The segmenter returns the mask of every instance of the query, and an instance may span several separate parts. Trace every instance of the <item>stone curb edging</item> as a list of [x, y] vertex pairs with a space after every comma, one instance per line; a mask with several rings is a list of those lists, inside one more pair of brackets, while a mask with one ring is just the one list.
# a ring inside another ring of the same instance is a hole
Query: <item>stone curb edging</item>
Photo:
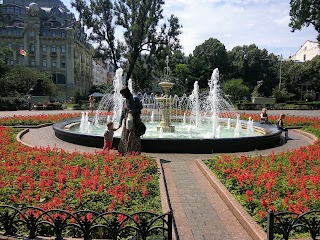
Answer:
[[214, 188], [237, 219], [251, 237], [255, 240], [266, 240], [267, 236], [263, 229], [255, 222], [252, 218], [243, 208], [227, 189], [203, 162], [203, 161], [199, 159], [195, 161], [199, 168]]
[[20, 125], [12, 126], [10, 127], [17, 128], [32, 128], [30, 129], [36, 128], [40, 128], [50, 126], [54, 124], [55, 123], [43, 123], [45, 124], [33, 125]]
[[319, 140], [319, 138], [312, 134], [298, 129], [293, 129], [293, 132], [295, 132], [299, 134], [304, 135], [304, 136], [309, 138], [316, 142], [320, 141]]
[[16, 139], [18, 142], [22, 144], [31, 148], [35, 147], [34, 146], [26, 143], [23, 141], [22, 142], [22, 137], [30, 131], [28, 128], [26, 129], [24, 129], [17, 134]]
[[[161, 200], [161, 204], [163, 213], [165, 213], [171, 211], [170, 202], [170, 201], [169, 197], [167, 193], [167, 189], [164, 171], [163, 168], [163, 167], [160, 161], [160, 158], [156, 158], [156, 159], [160, 173], [159, 174], [159, 185]], [[173, 215], [172, 230], [172, 239], [174, 240], [178, 239], [177, 232], [176, 232], [174, 216]]]

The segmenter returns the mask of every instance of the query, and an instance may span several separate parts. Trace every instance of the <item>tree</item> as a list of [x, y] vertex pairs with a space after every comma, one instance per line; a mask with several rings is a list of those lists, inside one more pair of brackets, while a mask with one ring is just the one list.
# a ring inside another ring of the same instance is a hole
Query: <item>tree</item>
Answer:
[[96, 53], [96, 57], [104, 60], [108, 59], [112, 62], [116, 70], [119, 66], [119, 62], [121, 58], [124, 51], [124, 47], [122, 41], [117, 40], [115, 36], [115, 27], [116, 29], [113, 7], [114, 9], [113, 1], [107, 0], [91, 0], [88, 6], [85, 0], [75, 0], [75, 2], [71, 2], [71, 5], [76, 8], [79, 13], [79, 24], [86, 26], [91, 32], [88, 38], [95, 43], [98, 43], [98, 45]]
[[51, 96], [57, 96], [57, 88], [51, 79], [51, 75], [49, 73], [41, 71], [37, 69], [30, 68], [23, 66], [16, 66], [9, 69], [0, 79], [0, 84], [2, 88], [0, 95], [2, 97], [18, 97], [25, 96], [30, 89], [37, 81], [39, 79], [44, 80], [42, 85], [44, 94]]
[[191, 71], [193, 74], [194, 79], [190, 79], [193, 81], [197, 80], [200, 88], [207, 88], [208, 81], [211, 77], [212, 72], [215, 68], [219, 68], [219, 72], [221, 73], [220, 79], [223, 80], [223, 75], [227, 73], [229, 67], [227, 52], [225, 47], [220, 41], [216, 39], [210, 38], [200, 45], [195, 48], [189, 62]]
[[1, 48], [0, 49], [0, 76], [4, 74], [9, 68], [7, 64], [8, 55], [9, 57], [12, 53], [12, 50], [8, 47], [3, 47]]
[[274, 88], [278, 81], [279, 62], [277, 57], [273, 54], [268, 54], [268, 51], [265, 49], [260, 49], [254, 44], [250, 44], [252, 45], [237, 46], [232, 49], [228, 54], [230, 65], [230, 70], [228, 74], [228, 78], [240, 78], [244, 80], [245, 84], [249, 87], [249, 91], [253, 91], [256, 86], [262, 81], [262, 84], [259, 89], [259, 93], [263, 96], [272, 96], [272, 88]]
[[223, 90], [226, 95], [229, 95], [232, 102], [243, 99], [244, 97], [249, 95], [249, 88], [244, 84], [242, 79], [233, 79], [226, 81], [223, 85]]
[[[99, 55], [111, 60], [117, 68], [120, 60], [126, 59], [127, 61], [124, 66], [126, 69], [126, 81], [130, 78], [133, 72], [135, 65], [138, 60], [143, 61], [147, 57], [141, 58], [141, 52], [146, 52], [154, 59], [154, 55], [162, 50], [161, 46], [165, 45], [171, 49], [173, 47], [179, 47], [179, 42], [178, 37], [180, 33], [180, 25], [178, 19], [172, 15], [168, 21], [170, 23], [159, 26], [160, 22], [163, 18], [163, 14], [162, 16], [164, 0], [147, 0], [143, 1], [129, 0], [118, 0], [114, 1], [106, 0], [91, 0], [88, 6], [85, 0], [76, 0], [72, 4], [80, 14], [80, 23], [84, 25], [91, 31], [90, 39], [94, 42], [99, 43], [98, 51]], [[115, 34], [116, 30], [123, 32], [123, 40], [116, 39]]]
[[296, 30], [301, 30], [301, 28], [305, 26], [308, 27], [310, 24], [314, 26], [315, 29], [318, 33], [318, 42], [320, 42], [320, 4], [319, 0], [291, 0], [290, 3], [290, 21], [289, 25], [292, 29], [293, 33]]

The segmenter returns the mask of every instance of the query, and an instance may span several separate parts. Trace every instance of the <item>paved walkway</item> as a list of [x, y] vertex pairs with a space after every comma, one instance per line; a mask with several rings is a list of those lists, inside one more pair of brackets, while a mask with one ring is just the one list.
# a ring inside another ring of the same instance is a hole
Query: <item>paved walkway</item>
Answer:
[[[166, 154], [150, 153], [149, 155], [159, 158], [163, 166], [171, 206], [174, 213], [174, 217], [179, 239], [184, 240], [246, 240], [252, 239], [247, 233], [213, 188], [197, 166], [195, 162], [196, 159], [208, 159], [218, 154]], [[23, 141], [28, 144], [35, 146], [52, 147], [62, 148], [69, 151], [92, 152], [102, 149], [86, 147], [64, 142], [56, 138], [51, 126], [38, 129], [30, 129], [30, 132], [23, 136]], [[255, 151], [243, 153], [237, 153], [234, 155], [263, 155], [268, 154], [272, 151], [277, 152], [285, 151], [312, 143], [312, 140], [304, 136], [290, 130], [289, 135], [292, 139], [285, 144], [268, 150]], [[37, 111], [21, 111], [15, 112], [15, 115], [36, 114], [43, 113]], [[303, 115], [316, 116], [320, 116], [320, 111], [306, 111]], [[10, 115], [14, 112], [0, 112], [0, 116]], [[297, 111], [288, 115], [301, 115], [301, 111]], [[280, 113], [274, 113], [269, 110], [269, 115], [277, 115]]]

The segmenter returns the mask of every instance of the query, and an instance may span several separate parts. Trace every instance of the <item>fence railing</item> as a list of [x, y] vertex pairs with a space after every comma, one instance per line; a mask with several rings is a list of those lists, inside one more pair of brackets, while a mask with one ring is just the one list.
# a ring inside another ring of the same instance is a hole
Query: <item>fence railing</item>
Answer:
[[6, 236], [28, 237], [30, 239], [34, 239], [39, 236], [50, 237], [54, 236], [56, 240], [62, 240], [67, 237], [71, 237], [80, 238], [85, 240], [98, 239], [110, 239], [114, 240], [121, 239], [137, 239], [145, 240], [150, 237], [154, 239], [172, 240], [172, 220], [173, 216], [172, 212], [160, 215], [150, 212], [139, 212], [128, 214], [117, 212], [110, 212], [100, 213], [89, 210], [81, 210], [73, 212], [58, 209], [48, 210], [44, 210], [40, 208], [30, 206], [19, 208], [7, 205], [0, 205], [0, 231]]
[[267, 238], [267, 240], [274, 240], [276, 234], [280, 235], [281, 239], [286, 240], [295, 233], [309, 233], [310, 239], [315, 240], [317, 239], [317, 235], [320, 236], [320, 210], [314, 210], [299, 214], [291, 212], [284, 212], [274, 213], [273, 211], [269, 211], [268, 214]]

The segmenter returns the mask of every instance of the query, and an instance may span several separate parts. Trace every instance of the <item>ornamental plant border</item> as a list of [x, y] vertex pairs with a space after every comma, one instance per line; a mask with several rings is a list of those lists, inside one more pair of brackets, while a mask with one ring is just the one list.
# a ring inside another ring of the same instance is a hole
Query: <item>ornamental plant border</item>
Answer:
[[[88, 231], [83, 228], [86, 221], [89, 220], [90, 229], [97, 228], [98, 227], [106, 229], [105, 232], [109, 234], [113, 239], [117, 239], [122, 236], [112, 236], [115, 234], [112, 230], [117, 229], [118, 233], [121, 234], [130, 230], [134, 235], [140, 239], [145, 239], [155, 231], [162, 231], [162, 235], [161, 239], [172, 239], [173, 219], [173, 215], [168, 206], [164, 207], [167, 203], [162, 201], [163, 210], [170, 211], [161, 215], [150, 212], [136, 212], [129, 214], [121, 212], [113, 212], [99, 213], [89, 210], [78, 210], [77, 213], [88, 213], [91, 217], [95, 214], [95, 219], [90, 223], [88, 216], [82, 216], [80, 220], [76, 220], [71, 215], [75, 213], [68, 212], [60, 209], [49, 210], [46, 212], [55, 212], [55, 217], [62, 214], [62, 213], [67, 215], [69, 219], [72, 219], [77, 223], [77, 227], [73, 222], [71, 225], [79, 229], [84, 237], [84, 239], [91, 239], [90, 235], [82, 231]], [[2, 214], [1, 209], [7, 208], [11, 209], [16, 209], [16, 217], [21, 218], [15, 222], [20, 224], [24, 223], [29, 230], [29, 237], [35, 237], [35, 235], [30, 234], [30, 232], [36, 234], [37, 227], [44, 223], [42, 220], [40, 224], [35, 224], [40, 218], [29, 212], [25, 213], [25, 217], [22, 217], [21, 212], [22, 209], [37, 209], [37, 211], [42, 211], [42, 216], [54, 230], [56, 234], [63, 231], [59, 227], [57, 231], [53, 221], [59, 221], [54, 218], [49, 218], [43, 209], [31, 206], [19, 209], [13, 206], [5, 205], [0, 206], [0, 225], [6, 225], [6, 236], [13, 228], [14, 220], [6, 217], [6, 213]], [[93, 225], [93, 221], [99, 218], [104, 219], [106, 215], [114, 215], [113, 221], [117, 221], [119, 225], [113, 225], [107, 224], [107, 226], [103, 226], [96, 224], [97, 226]], [[17, 122], [18, 126], [17, 127], [10, 125], [14, 128], [25, 128], [15, 137], [19, 142], [21, 135], [25, 134], [31, 128], [38, 128], [49, 125], [53, 123], [46, 123], [44, 124], [23, 126]], [[13, 237], [6, 237], [0, 234], [0, 239], [16, 239]], [[121, 217], [122, 221], [116, 220], [116, 215]], [[155, 226], [155, 223], [161, 221], [161, 224]], [[53, 235], [59, 240], [59, 235]], [[129, 226], [125, 226], [124, 223], [129, 223]], [[157, 161], [159, 167], [161, 167], [159, 163], [159, 158]], [[162, 198], [165, 198], [162, 193], [161, 194]], [[161, 174], [158, 181], [162, 178]], [[111, 230], [107, 228], [111, 226]], [[160, 235], [156, 236], [160, 238]], [[31, 118], [35, 116], [30, 116]]]
[[103, 239], [111, 239], [115, 240], [121, 237], [135, 236], [142, 240], [146, 240], [148, 236], [153, 236], [154, 232], [158, 237], [160, 233], [163, 239], [172, 240], [172, 222], [173, 214], [170, 212], [160, 215], [155, 214], [151, 212], [137, 212], [130, 214], [115, 211], [102, 213], [89, 210], [79, 210], [74, 212], [70, 212], [59, 209], [54, 209], [46, 211], [40, 208], [30, 206], [19, 208], [3, 204], [0, 208], [0, 221], [5, 231], [2, 236], [0, 234], [0, 239], [6, 239], [6, 236], [15, 236], [22, 237], [18, 234], [20, 229], [25, 229], [28, 231], [27, 238], [35, 240], [38, 236], [37, 232], [46, 225], [47, 229], [51, 229], [53, 234], [49, 234], [51, 238], [53, 235], [56, 240], [63, 240], [63, 237], [65, 229], [76, 231], [81, 235], [83, 240], [91, 240], [96, 230], [102, 231]]
[[[312, 210], [298, 214], [290, 211], [286, 211], [275, 213], [271, 210], [268, 211], [267, 220], [267, 234], [253, 219], [237, 200], [233, 196], [229, 191], [220, 181], [203, 161], [204, 160], [197, 160], [197, 165], [227, 205], [239, 221], [253, 239], [264, 240], [275, 240], [275, 233], [279, 234], [282, 240], [289, 240], [290, 236], [294, 230], [299, 228], [304, 230], [303, 233], [309, 233], [311, 240], [316, 240], [320, 233], [320, 210]], [[319, 137], [311, 133], [296, 129], [292, 130], [304, 136], [315, 142], [319, 142]]]

